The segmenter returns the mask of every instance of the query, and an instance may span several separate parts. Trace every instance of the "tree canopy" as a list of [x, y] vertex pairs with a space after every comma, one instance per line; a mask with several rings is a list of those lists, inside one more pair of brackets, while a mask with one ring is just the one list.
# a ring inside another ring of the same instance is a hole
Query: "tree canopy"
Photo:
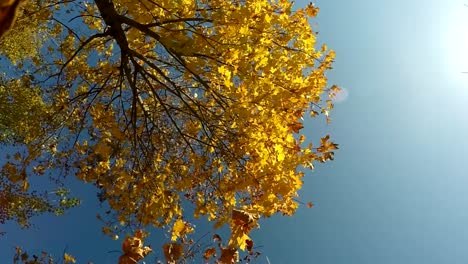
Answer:
[[[337, 146], [324, 134], [315, 145], [301, 133], [304, 114], [327, 116], [333, 105], [330, 99], [339, 88], [327, 85], [325, 74], [331, 67], [335, 54], [324, 45], [317, 48], [316, 34], [309, 24], [309, 19], [317, 16], [318, 8], [312, 4], [302, 9], [293, 9], [292, 2], [285, 0], [160, 0], [133, 0], [47, 1], [27, 1], [22, 7], [17, 22], [0, 41], [0, 70], [5, 73], [0, 80], [0, 140], [4, 148], [14, 149], [13, 154], [3, 156], [0, 174], [10, 193], [30, 192], [29, 180], [33, 177], [45, 175], [58, 182], [72, 176], [96, 186], [102, 202], [108, 203], [119, 226], [153, 226], [169, 229], [172, 235], [164, 250], [168, 262], [177, 262], [183, 257], [190, 233], [195, 231], [189, 219], [204, 217], [216, 227], [229, 226], [232, 234], [217, 252], [214, 248], [205, 249], [204, 256], [208, 259], [217, 255], [220, 263], [236, 262], [237, 249], [252, 252], [253, 240], [248, 236], [251, 230], [258, 227], [258, 219], [278, 214], [293, 215], [298, 207], [298, 191], [301, 187], [305, 170], [312, 169], [314, 163], [330, 160]], [[103, 232], [113, 235], [119, 230], [105, 225]], [[144, 233], [139, 233], [132, 237], [141, 241]], [[65, 207], [77, 205], [73, 199]]]

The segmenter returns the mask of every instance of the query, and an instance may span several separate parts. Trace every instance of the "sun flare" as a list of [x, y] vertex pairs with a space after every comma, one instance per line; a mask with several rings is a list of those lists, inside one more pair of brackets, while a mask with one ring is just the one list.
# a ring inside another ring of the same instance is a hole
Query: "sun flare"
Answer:
[[449, 11], [446, 18], [445, 29], [445, 36], [443, 39], [444, 42], [445, 56], [448, 69], [461, 79], [468, 80], [468, 2], [459, 1], [455, 3]]

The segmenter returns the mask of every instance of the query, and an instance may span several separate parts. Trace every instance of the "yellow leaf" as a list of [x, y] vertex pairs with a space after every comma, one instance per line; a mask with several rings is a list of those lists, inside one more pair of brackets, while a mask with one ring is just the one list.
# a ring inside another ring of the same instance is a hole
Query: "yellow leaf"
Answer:
[[22, 191], [26, 191], [28, 190], [30, 185], [29, 186], [29, 182], [25, 179], [26, 180], [23, 180], [21, 187]]
[[179, 219], [177, 220], [176, 220], [173, 226], [171, 240], [174, 241], [178, 238], [187, 234], [193, 232], [193, 228], [186, 222], [180, 219]]
[[76, 259], [72, 256], [67, 253], [64, 253], [63, 259], [65, 264], [70, 263], [76, 263]]
[[242, 236], [236, 238], [237, 242], [236, 244], [238, 245], [241, 250], [245, 250], [248, 245], [249, 241], [251, 241], [249, 236], [248, 235], [244, 233], [243, 235], [242, 233]]
[[277, 153], [277, 160], [280, 162], [284, 160], [285, 158], [285, 154], [282, 146], [277, 144], [276, 146], [275, 144], [275, 149]]

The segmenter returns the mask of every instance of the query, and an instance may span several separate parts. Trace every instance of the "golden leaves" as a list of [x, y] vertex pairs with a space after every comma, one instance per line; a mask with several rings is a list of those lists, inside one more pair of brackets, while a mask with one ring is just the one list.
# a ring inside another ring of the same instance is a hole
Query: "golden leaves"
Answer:
[[317, 15], [319, 11], [319, 8], [314, 5], [313, 3], [309, 3], [305, 9], [305, 11], [307, 15], [307, 16], [312, 17], [318, 16]]
[[286, 154], [282, 146], [278, 144], [277, 143], [274, 147], [274, 148], [277, 153], [277, 159], [280, 163], [281, 162], [285, 159], [286, 155]]
[[239, 248], [244, 251], [251, 241], [251, 240], [248, 234], [252, 229], [258, 227], [257, 221], [259, 217], [259, 215], [251, 213], [241, 210], [234, 209], [232, 212], [231, 227], [231, 237], [229, 241], [230, 248]]
[[229, 247], [227, 248], [222, 248], [221, 251], [221, 255], [219, 259], [219, 263], [222, 264], [228, 264], [237, 263], [239, 260], [239, 254], [236, 248], [233, 248]]
[[[55, 102], [51, 108], [44, 107], [53, 117], [60, 113], [59, 125], [42, 127], [25, 118], [32, 131], [29, 141], [39, 146], [33, 139], [42, 139], [55, 134], [61, 135], [46, 157], [53, 157], [51, 164], [35, 164], [34, 173], [43, 174], [44, 170], [65, 167], [83, 181], [95, 184], [102, 190], [102, 195], [122, 223], [134, 222], [166, 228], [173, 243], [165, 244], [163, 250], [168, 261], [175, 262], [183, 257], [186, 237], [195, 230], [193, 225], [181, 219], [189, 219], [190, 210], [181, 210], [186, 203], [193, 203], [195, 217], [205, 216], [218, 227], [227, 224], [231, 226], [231, 236], [219, 256], [226, 264], [236, 261], [237, 249], [251, 251], [254, 243], [249, 235], [259, 218], [279, 213], [291, 216], [297, 208], [296, 196], [303, 183], [300, 167], [313, 168], [313, 162], [330, 160], [337, 145], [324, 138], [314, 147], [299, 133], [304, 126], [301, 118], [305, 114], [328, 116], [332, 106], [322, 99], [328, 83], [324, 73], [330, 68], [335, 54], [325, 46], [316, 49], [316, 36], [307, 19], [317, 15], [318, 8], [311, 4], [295, 12], [290, 1], [282, 0], [225, 1], [161, 0], [156, 4], [152, 1], [115, 0], [105, 9], [87, 1], [79, 13], [59, 3], [59, 12], [82, 18], [81, 25], [88, 30], [68, 29], [59, 24], [50, 29], [55, 44], [41, 57], [49, 66], [38, 69], [30, 68], [28, 72], [38, 72], [38, 79], [48, 76], [58, 87], [39, 87], [48, 93], [39, 93], [37, 102]], [[142, 247], [141, 239], [135, 236], [124, 241], [126, 255]], [[20, 169], [4, 168], [11, 177], [18, 177]], [[214, 258], [215, 252], [208, 248], [204, 254], [205, 258]], [[131, 261], [144, 255], [140, 250], [134, 257]], [[36, 152], [37, 159], [45, 157], [42, 153]]]
[[193, 227], [190, 226], [190, 224], [180, 219], [177, 219], [174, 224], [172, 230], [171, 240], [174, 241], [178, 239], [176, 238], [182, 237], [194, 231]]
[[219, 68], [218, 66], [218, 71], [224, 79], [223, 84], [228, 88], [233, 86], [233, 82], [232, 84], [231, 80], [232, 75], [231, 71], [224, 66], [220, 66]]
[[143, 246], [143, 241], [145, 234], [142, 230], [137, 230], [133, 237], [127, 237], [122, 245], [122, 250], [124, 254], [120, 256], [118, 264], [135, 264], [142, 259], [151, 252], [153, 252], [151, 248], [147, 246]]
[[64, 264], [76, 263], [76, 259], [74, 257], [67, 253], [64, 253], [63, 258]]
[[41, 91], [38, 87], [32, 86], [29, 78], [25, 77], [18, 79], [8, 79], [0, 74], [0, 142], [6, 142], [30, 143], [43, 134], [40, 128], [45, 125], [52, 125], [48, 121], [48, 111], [50, 106], [44, 102]]
[[333, 160], [333, 156], [334, 154], [333, 150], [339, 149], [338, 148], [338, 144], [336, 144], [332, 142], [329, 141], [330, 137], [329, 135], [324, 136], [326, 137], [321, 138], [321, 142], [320, 140], [321, 146], [316, 150], [318, 151], [323, 154], [322, 155], [320, 158], [320, 161], [323, 162], [329, 160]]

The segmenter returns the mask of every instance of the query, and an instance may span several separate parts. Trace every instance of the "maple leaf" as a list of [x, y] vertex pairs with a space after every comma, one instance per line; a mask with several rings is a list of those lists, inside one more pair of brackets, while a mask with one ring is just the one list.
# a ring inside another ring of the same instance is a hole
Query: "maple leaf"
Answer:
[[295, 133], [299, 133], [300, 129], [304, 128], [303, 124], [300, 122], [296, 121], [296, 122], [288, 124], [288, 128]]
[[122, 244], [122, 251], [125, 253], [119, 257], [119, 264], [134, 264], [136, 263], [150, 253], [152, 250], [151, 248], [143, 245], [144, 232], [141, 230], [137, 230], [132, 237], [127, 237]]
[[305, 9], [306, 13], [309, 17], [313, 17], [317, 16], [318, 12], [319, 12], [319, 8], [314, 5], [313, 3], [309, 3]]

